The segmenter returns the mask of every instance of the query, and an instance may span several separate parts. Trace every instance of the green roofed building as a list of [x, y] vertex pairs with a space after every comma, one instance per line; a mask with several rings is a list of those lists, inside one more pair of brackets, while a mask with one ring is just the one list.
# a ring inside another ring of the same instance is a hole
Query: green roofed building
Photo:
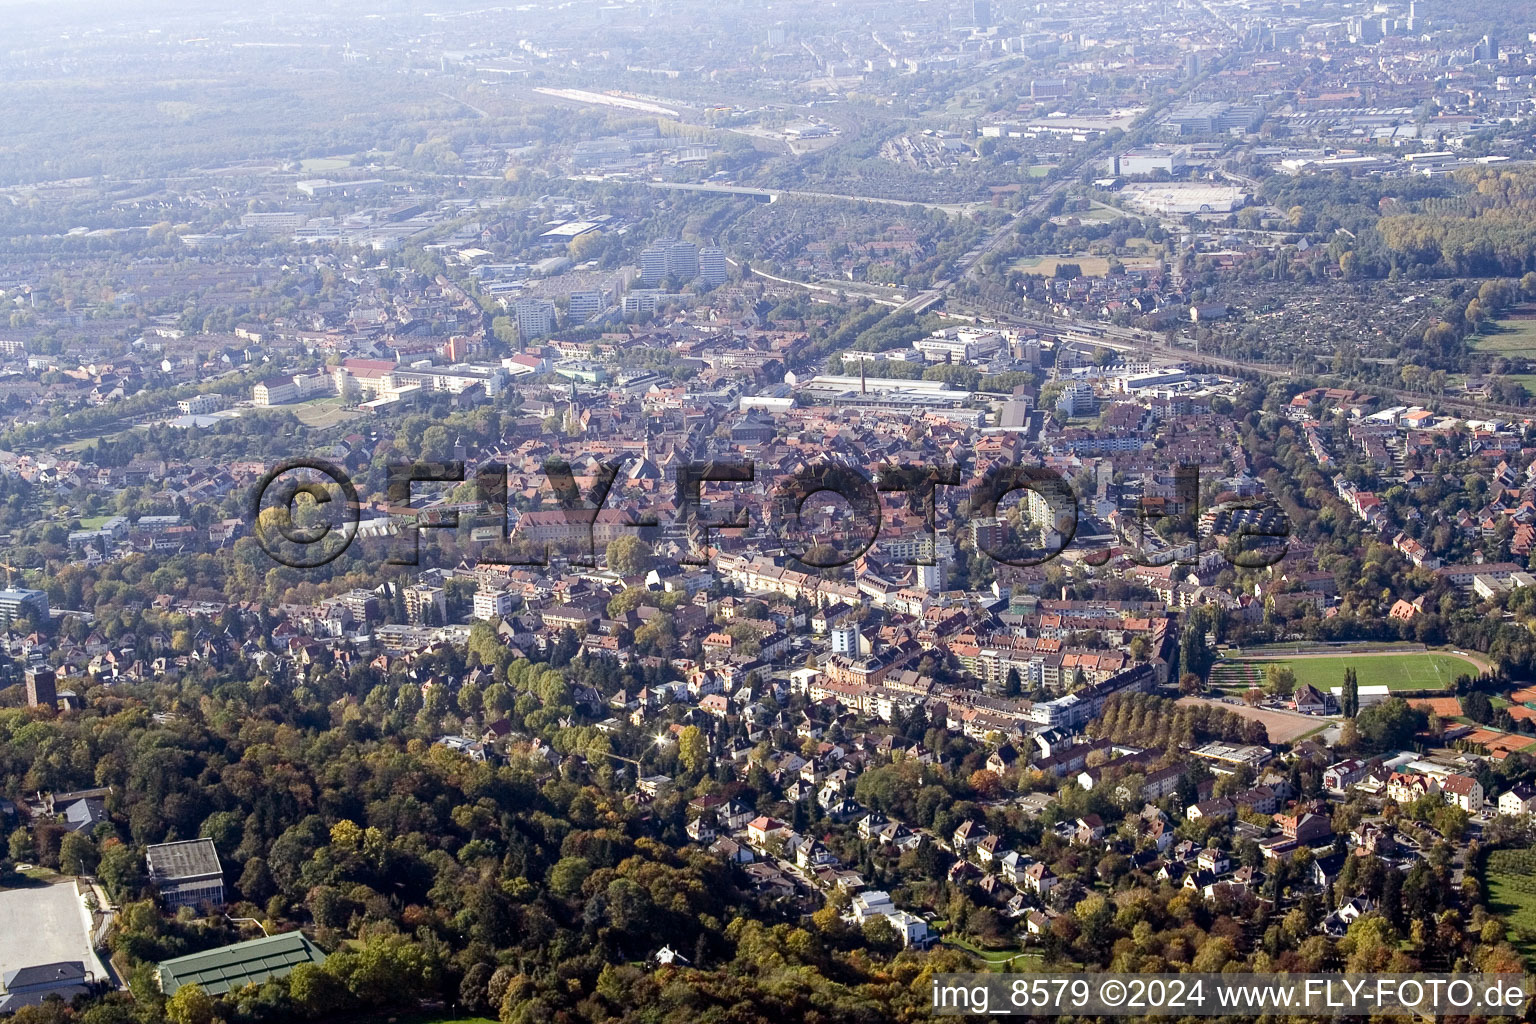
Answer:
[[261, 983], [271, 978], [284, 977], [302, 963], [324, 963], [325, 955], [301, 932], [293, 931], [221, 947], [158, 963], [157, 972], [162, 991], [169, 997], [184, 985], [196, 984], [211, 996], [219, 996], [252, 983]]

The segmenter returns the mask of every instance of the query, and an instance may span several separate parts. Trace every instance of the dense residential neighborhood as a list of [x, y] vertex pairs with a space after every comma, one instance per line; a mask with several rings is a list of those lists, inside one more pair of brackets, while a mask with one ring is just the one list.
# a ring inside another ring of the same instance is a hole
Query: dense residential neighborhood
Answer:
[[506, 1024], [924, 1020], [947, 975], [1526, 973], [1536, 949], [1536, 12], [1524, 3], [865, 4], [701, 9], [663, 5], [125, 7], [16, 4], [0, 69], [12, 105], [0, 152], [0, 1015], [24, 1024], [248, 1024], [333, 1018]]

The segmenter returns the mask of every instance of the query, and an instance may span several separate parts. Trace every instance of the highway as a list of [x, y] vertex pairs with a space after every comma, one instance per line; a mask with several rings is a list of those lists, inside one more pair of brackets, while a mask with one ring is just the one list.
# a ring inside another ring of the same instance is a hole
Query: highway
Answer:
[[949, 203], [876, 197], [833, 192], [744, 186], [719, 183], [702, 183], [645, 181], [639, 183], [655, 189], [716, 193], [750, 198], [763, 203], [773, 202], [782, 196], [869, 203], [940, 210], [953, 215], [963, 214], [969, 210], [987, 208], [989, 204], [981, 201]]
[[1040, 215], [1053, 198], [1072, 182], [1069, 176], [1063, 175], [1016, 215], [1012, 220], [997, 230], [987, 244], [973, 255], [967, 254], [969, 259], [962, 258], [962, 277], [970, 277], [982, 258], [1000, 248], [1008, 239], [1010, 235], [1024, 219]]
[[[957, 262], [957, 278], [962, 279], [971, 275], [983, 257], [997, 250], [1010, 238], [1020, 222], [1026, 218], [1039, 215], [1055, 195], [1061, 191], [1069, 184], [1071, 179], [1063, 176], [1053, 184], [1011, 219], [993, 231], [987, 242], [963, 255]], [[895, 309], [897, 313], [909, 311], [916, 313], [924, 312], [943, 299], [954, 282], [946, 278], [939, 281], [930, 289], [912, 297]]]
[[[803, 288], [807, 290], [866, 298], [878, 304], [901, 308], [905, 303], [905, 296], [899, 292], [881, 289], [878, 285], [856, 282], [821, 281], [806, 282], [771, 274], [756, 267], [749, 267], [750, 273], [754, 276], [778, 283]], [[737, 261], [728, 257], [726, 262], [733, 267], [742, 266]]]

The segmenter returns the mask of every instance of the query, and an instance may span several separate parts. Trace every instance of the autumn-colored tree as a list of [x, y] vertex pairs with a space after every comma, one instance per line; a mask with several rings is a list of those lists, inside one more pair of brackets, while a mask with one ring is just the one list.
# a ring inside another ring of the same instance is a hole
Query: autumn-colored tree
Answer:
[[197, 984], [187, 984], [178, 988], [165, 1005], [165, 1015], [172, 1024], [210, 1024], [213, 1018], [214, 1003], [211, 997]]
[[708, 766], [709, 748], [707, 740], [701, 728], [696, 725], [688, 725], [682, 729], [679, 735], [679, 759], [686, 769], [692, 772], [703, 771]]
[[1280, 665], [1269, 665], [1265, 671], [1264, 691], [1275, 696], [1289, 696], [1294, 690], [1297, 684], [1295, 672], [1288, 667]]
[[639, 538], [632, 535], [625, 535], [616, 538], [608, 544], [605, 552], [608, 566], [610, 570], [627, 576], [642, 572], [648, 568], [652, 554], [648, 545]]
[[988, 769], [983, 768], [972, 772], [968, 780], [970, 786], [983, 799], [990, 800], [995, 798], [1002, 792], [1002, 781], [996, 773]]

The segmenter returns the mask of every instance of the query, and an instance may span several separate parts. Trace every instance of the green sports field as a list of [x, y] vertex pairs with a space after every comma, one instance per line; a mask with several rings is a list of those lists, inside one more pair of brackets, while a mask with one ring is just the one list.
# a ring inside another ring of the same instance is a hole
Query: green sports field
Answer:
[[310, 400], [302, 403], [281, 407], [291, 412], [306, 426], [319, 429], [327, 428], [362, 414], [338, 396], [330, 396]]
[[1480, 670], [1472, 661], [1451, 654], [1426, 652], [1406, 654], [1378, 654], [1347, 656], [1320, 656], [1239, 660], [1219, 663], [1212, 681], [1219, 686], [1236, 686], [1245, 682], [1259, 684], [1268, 666], [1277, 664], [1289, 667], [1295, 674], [1298, 684], [1309, 684], [1324, 692], [1333, 687], [1342, 685], [1346, 667], [1355, 669], [1360, 687], [1385, 686], [1392, 690], [1433, 690], [1447, 688], [1461, 675], [1477, 676]]

